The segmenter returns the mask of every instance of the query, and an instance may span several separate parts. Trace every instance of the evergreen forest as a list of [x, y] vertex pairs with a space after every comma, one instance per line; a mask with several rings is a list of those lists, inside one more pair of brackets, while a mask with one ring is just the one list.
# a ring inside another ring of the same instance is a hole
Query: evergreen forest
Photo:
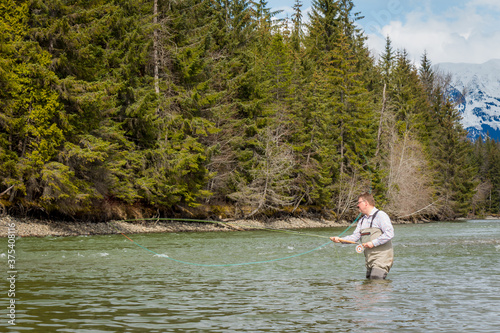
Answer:
[[399, 220], [429, 220], [500, 214], [500, 144], [488, 138], [471, 141], [460, 124], [460, 115], [448, 94], [449, 75], [433, 72], [431, 60], [423, 49], [419, 64], [413, 63], [405, 50], [394, 49], [389, 36], [383, 53], [372, 54], [356, 21], [364, 19], [352, 0], [313, 0], [311, 13], [304, 17], [300, 0], [295, 0], [291, 17], [280, 20], [264, 0], [3, 0], [0, 4], [0, 211], [10, 214], [94, 220], [164, 216], [211, 218], [299, 216], [319, 216], [337, 220], [350, 219], [356, 214], [357, 195], [371, 190], [380, 208]]

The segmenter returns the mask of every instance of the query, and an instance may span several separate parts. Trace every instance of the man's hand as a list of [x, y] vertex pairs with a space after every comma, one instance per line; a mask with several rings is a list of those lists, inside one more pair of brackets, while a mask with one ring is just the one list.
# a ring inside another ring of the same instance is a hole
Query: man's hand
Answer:
[[330, 237], [330, 238], [333, 242], [338, 243], [340, 242], [340, 238], [336, 236], [334, 237]]
[[371, 241], [369, 242], [363, 244], [362, 243], [363, 247], [368, 248], [373, 248], [374, 246], [372, 242]]

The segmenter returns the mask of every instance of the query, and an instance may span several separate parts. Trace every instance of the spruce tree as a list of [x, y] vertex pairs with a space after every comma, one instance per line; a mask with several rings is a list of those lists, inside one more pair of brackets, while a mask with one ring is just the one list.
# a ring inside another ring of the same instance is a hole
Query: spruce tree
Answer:
[[347, 184], [352, 184], [357, 191], [362, 182], [361, 180], [366, 157], [371, 155], [374, 147], [373, 135], [374, 127], [371, 122], [373, 114], [368, 98], [367, 86], [362, 77], [362, 68], [368, 65], [366, 49], [363, 48], [363, 37], [355, 26], [352, 10], [354, 6], [350, 1], [314, 1], [307, 42], [310, 59], [317, 64], [314, 71], [308, 106], [311, 110], [312, 127], [309, 133], [317, 149], [314, 155], [318, 161], [320, 169], [316, 196], [322, 204], [332, 205], [338, 214], [343, 214], [351, 204], [353, 200], [349, 193], [353, 193], [352, 188], [343, 187]]
[[3, 86], [1, 112], [2, 116], [0, 136], [1, 140], [0, 159], [5, 162], [1, 169], [2, 182], [4, 186], [14, 185], [10, 195], [10, 204], [20, 202], [25, 209], [40, 207], [50, 211], [54, 208], [54, 204], [69, 197], [71, 202], [79, 194], [72, 182], [73, 173], [55, 160], [59, 150], [64, 142], [69, 126], [57, 91], [58, 79], [51, 69], [52, 62], [50, 54], [35, 43], [29, 40], [29, 11], [28, 2], [7, 1], [0, 6], [2, 31], [2, 61], [9, 66], [0, 71], [0, 79]]
[[472, 146], [460, 124], [460, 116], [457, 110], [453, 106], [450, 101], [443, 96], [439, 108], [435, 108], [435, 114], [438, 124], [437, 130], [432, 133], [433, 139], [431, 150], [432, 157], [431, 162], [435, 169], [435, 180], [437, 195], [443, 208], [442, 207], [441, 218], [454, 218], [458, 216], [465, 216], [469, 213], [471, 206], [471, 200], [474, 194], [474, 190], [477, 184], [476, 175], [477, 170], [473, 162], [472, 153]]
[[294, 12], [292, 15], [292, 25], [293, 25], [291, 37], [291, 42], [292, 48], [296, 51], [300, 50], [303, 39], [304, 34], [303, 29], [303, 25], [302, 4], [301, 0], [295, 0], [294, 7], [293, 5]]
[[419, 71], [419, 75], [423, 85], [425, 91], [428, 96], [431, 96], [433, 92], [434, 88], [434, 81], [435, 74], [433, 70], [432, 69], [432, 64], [428, 56], [426, 51], [422, 56]]
[[333, 0], [313, 0], [311, 4], [311, 11], [309, 14], [309, 24], [307, 25], [308, 35], [306, 39], [308, 48], [311, 55], [316, 59], [321, 58], [321, 52], [327, 52], [332, 50], [335, 46], [337, 36], [339, 20], [339, 5], [337, 1]]
[[489, 157], [490, 161], [487, 176], [492, 185], [492, 188], [490, 194], [488, 210], [493, 214], [500, 214], [500, 142], [497, 142], [489, 138], [487, 142], [487, 148], [486, 152]]

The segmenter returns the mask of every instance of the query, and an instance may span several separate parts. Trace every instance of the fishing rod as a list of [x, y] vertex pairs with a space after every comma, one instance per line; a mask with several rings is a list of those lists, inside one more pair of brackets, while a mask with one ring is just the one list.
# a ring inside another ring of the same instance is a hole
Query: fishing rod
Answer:
[[217, 224], [228, 225], [233, 227], [241, 227], [249, 229], [249, 230], [256, 229], [268, 231], [296, 234], [305, 236], [323, 238], [331, 238], [327, 236], [301, 232], [299, 231], [284, 229], [280, 229], [250, 225], [241, 224], [228, 221], [203, 220], [199, 219], [177, 218], [144, 218], [142, 219], [132, 219], [120, 220], [120, 222], [148, 221], [174, 221], [185, 222], [204, 223]]
[[354, 244], [358, 244], [357, 245], [355, 249], [357, 253], [362, 253], [364, 251], [364, 247], [363, 245], [358, 243], [354, 241], [347, 240], [340, 238], [339, 237], [339, 241], [342, 243]]

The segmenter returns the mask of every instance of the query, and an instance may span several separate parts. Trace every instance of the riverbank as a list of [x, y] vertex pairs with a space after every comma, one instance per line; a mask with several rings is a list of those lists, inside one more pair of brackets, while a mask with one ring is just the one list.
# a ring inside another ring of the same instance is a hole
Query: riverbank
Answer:
[[8, 216], [0, 216], [0, 237], [6, 237], [10, 226], [14, 225], [16, 235], [22, 237], [70, 236], [89, 235], [99, 235], [123, 233], [126, 234], [149, 233], [184, 232], [201, 231], [238, 231], [254, 229], [298, 229], [309, 228], [340, 227], [349, 225], [349, 222], [342, 222], [314, 219], [290, 218], [265, 222], [257, 220], [229, 220], [205, 222], [156, 220], [138, 221], [83, 222], [41, 220], [29, 218], [19, 218]]
[[[234, 220], [229, 219], [218, 221], [195, 222], [194, 220], [179, 221], [163, 220], [152, 220], [93, 222], [71, 221], [42, 220], [30, 218], [20, 218], [4, 215], [0, 217], [0, 237], [7, 237], [10, 225], [15, 225], [16, 235], [20, 237], [74, 236], [86, 235], [125, 234], [183, 232], [193, 232], [240, 231], [256, 229], [293, 229], [339, 227], [347, 227], [352, 221], [337, 221], [321, 219], [302, 218], [292, 217], [283, 219], [268, 221], [242, 219]], [[430, 221], [414, 221], [400, 220], [391, 222], [395, 224], [404, 224], [425, 223]], [[500, 217], [487, 217], [484, 219], [497, 219]]]

